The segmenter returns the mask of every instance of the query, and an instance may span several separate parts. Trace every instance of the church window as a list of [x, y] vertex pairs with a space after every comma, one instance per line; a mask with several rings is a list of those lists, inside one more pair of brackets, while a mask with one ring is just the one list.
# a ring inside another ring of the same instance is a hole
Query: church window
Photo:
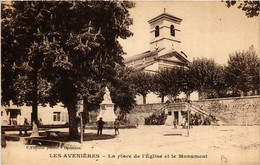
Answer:
[[175, 27], [172, 25], [171, 24], [170, 30], [171, 36], [175, 36]]
[[159, 26], [156, 26], [155, 29], [155, 37], [158, 37], [159, 35]]

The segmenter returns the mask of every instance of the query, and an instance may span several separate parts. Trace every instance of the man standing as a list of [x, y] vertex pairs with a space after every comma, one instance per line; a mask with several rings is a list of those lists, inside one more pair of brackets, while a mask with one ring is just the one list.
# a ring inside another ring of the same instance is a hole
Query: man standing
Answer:
[[118, 132], [119, 135], [119, 127], [120, 123], [118, 119], [116, 119], [114, 123], [115, 134], [116, 136]]
[[96, 121], [98, 129], [97, 132], [97, 136], [100, 135], [101, 137], [102, 133], [103, 126], [105, 123], [102, 119], [102, 118], [101, 116], [97, 122]]

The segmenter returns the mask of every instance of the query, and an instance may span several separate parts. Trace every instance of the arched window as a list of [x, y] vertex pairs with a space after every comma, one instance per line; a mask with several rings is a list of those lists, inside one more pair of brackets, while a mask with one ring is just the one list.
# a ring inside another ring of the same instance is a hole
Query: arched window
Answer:
[[159, 35], [159, 26], [156, 26], [155, 29], [155, 37], [158, 37]]
[[171, 24], [170, 30], [171, 36], [175, 36], [175, 27], [172, 25]]

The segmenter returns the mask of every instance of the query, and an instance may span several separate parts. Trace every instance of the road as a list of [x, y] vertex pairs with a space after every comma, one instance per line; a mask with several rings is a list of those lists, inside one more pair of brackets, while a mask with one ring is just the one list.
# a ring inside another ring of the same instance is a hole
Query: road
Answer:
[[[103, 140], [84, 141], [83, 144], [75, 142], [70, 142], [66, 143], [65, 147], [57, 149], [58, 148], [40, 147], [27, 145], [21, 141], [17, 142], [7, 141], [7, 148], [3, 149], [1, 154], [3, 165], [28, 164], [42, 165], [55, 164], [60, 164], [64, 165], [71, 164], [86, 164], [90, 165], [95, 164], [153, 164], [157, 165], [164, 164], [169, 164], [174, 165], [179, 164], [183, 165], [188, 164], [242, 164], [260, 164], [260, 136], [260, 126], [196, 126], [189, 131], [189, 137], [186, 129], [173, 129], [173, 126], [162, 126], [140, 126], [136, 129], [120, 129], [120, 134], [115, 138]], [[114, 134], [114, 130], [110, 129], [105, 129], [102, 134]], [[96, 130], [87, 130], [86, 133], [96, 133]], [[58, 130], [63, 131], [68, 131], [66, 128]]]

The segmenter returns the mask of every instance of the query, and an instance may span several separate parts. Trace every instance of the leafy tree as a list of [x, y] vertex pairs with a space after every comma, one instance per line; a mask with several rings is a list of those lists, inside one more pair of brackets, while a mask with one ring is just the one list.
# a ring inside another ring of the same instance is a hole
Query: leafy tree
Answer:
[[16, 58], [19, 58], [19, 54], [12, 53], [14, 52], [15, 45], [16, 43], [13, 35], [8, 35], [6, 34], [10, 34], [12, 30], [9, 26], [10, 22], [11, 22], [10, 17], [10, 16], [12, 12], [10, 7], [6, 3], [2, 3], [1, 6], [1, 58], [1, 94], [1, 104], [4, 105], [9, 105], [9, 101], [18, 95], [18, 91], [15, 91], [12, 87], [12, 83], [13, 85], [16, 81], [17, 74], [15, 68], [16, 66], [14, 62]]
[[152, 75], [148, 73], [146, 73], [143, 71], [137, 71], [133, 74], [132, 75], [132, 82], [135, 86], [134, 90], [135, 89], [137, 93], [137, 94], [141, 95], [143, 98], [143, 104], [146, 104], [146, 98], [147, 94], [151, 91], [152, 87]]
[[129, 68], [122, 66], [118, 65], [116, 66], [117, 74], [114, 81], [111, 81], [109, 88], [110, 88], [111, 94], [111, 98], [112, 100], [115, 104], [115, 109], [120, 108], [119, 115], [120, 120], [125, 120], [126, 114], [129, 113], [136, 103], [135, 99], [136, 93], [134, 89], [135, 87], [132, 83], [131, 79], [133, 72], [134, 71], [130, 68]]
[[167, 94], [171, 96], [173, 98], [174, 98], [178, 95], [179, 95], [181, 91], [181, 86], [184, 84], [180, 83], [182, 71], [185, 68], [179, 68], [175, 67], [171, 69], [170, 69], [168, 73], [168, 75], [165, 75], [169, 81], [169, 85]]
[[241, 91], [243, 95], [247, 95], [249, 91], [253, 91], [258, 90], [259, 92], [259, 58], [256, 53], [253, 46], [251, 46], [248, 51], [237, 52], [230, 54], [226, 71], [226, 79], [228, 80], [228, 84], [233, 90], [234, 91]]
[[246, 16], [249, 17], [257, 17], [259, 14], [259, 1], [251, 1], [253, 0], [245, 1], [238, 1], [238, 2], [234, 0], [227, 0], [225, 1], [228, 8], [230, 7], [238, 4], [237, 8], [241, 9], [241, 10], [245, 11]]
[[190, 95], [195, 89], [195, 84], [193, 78], [193, 76], [190, 69], [188, 68], [182, 69], [184, 68], [176, 68], [178, 69], [177, 72], [178, 76], [179, 74], [178, 78], [179, 76], [178, 80], [180, 91], [184, 92], [188, 100], [189, 100], [190, 96]]
[[258, 59], [258, 63], [256, 64], [255, 65], [254, 69], [252, 69], [253, 76], [252, 81], [252, 87], [253, 95], [260, 95], [260, 62], [259, 58], [255, 58]]
[[2, 50], [2, 62], [1, 66], [2, 70], [2, 81], [3, 85], [2, 92], [2, 103], [6, 105], [11, 99], [15, 105], [32, 105], [32, 123], [34, 120], [37, 124], [37, 107], [39, 103], [46, 103], [45, 97], [48, 88], [51, 84], [46, 81], [42, 76], [42, 69], [44, 64], [44, 60], [48, 58], [45, 53], [49, 45], [49, 51], [55, 47], [55, 42], [51, 42], [47, 45], [42, 34], [39, 29], [44, 26], [48, 22], [38, 22], [36, 18], [36, 10], [41, 10], [42, 6], [38, 5], [34, 6], [34, 10], [30, 7], [29, 2], [24, 3], [14, 2], [12, 5], [3, 3], [2, 11], [7, 14], [2, 15], [2, 31], [3, 29], [2, 41], [3, 45]]
[[216, 65], [216, 67], [213, 74], [213, 80], [212, 89], [215, 90], [216, 94], [216, 97], [221, 97], [226, 95], [227, 85], [225, 78], [225, 67], [220, 65]]
[[[78, 131], [76, 125], [77, 100], [85, 98], [90, 98], [86, 92], [89, 86], [87, 84], [90, 80], [99, 83], [110, 81], [116, 75], [115, 68], [116, 63], [122, 63], [122, 55], [123, 51], [121, 46], [117, 40], [119, 38], [127, 38], [133, 34], [127, 29], [132, 23], [128, 13], [128, 8], [134, 7], [132, 2], [115, 2], [109, 1], [105, 2], [91, 1], [70, 2], [72, 1], [46, 2], [35, 1], [25, 2], [18, 2], [12, 2], [12, 8], [10, 18], [6, 18], [8, 24], [5, 24], [7, 33], [3, 37], [6, 43], [4, 61], [6, 60], [13, 65], [8, 66], [18, 65], [19, 67], [25, 64], [32, 68], [31, 73], [26, 72], [26, 76], [27, 80], [32, 82], [31, 90], [32, 96], [33, 108], [34, 120], [37, 119], [38, 91], [38, 87], [40, 79], [44, 79], [53, 86], [48, 91], [49, 101], [53, 105], [57, 102], [62, 102], [68, 110], [69, 118], [69, 138], [76, 139], [78, 135]], [[12, 62], [8, 57], [14, 57]], [[10, 37], [12, 41], [7, 41]], [[13, 81], [5, 81], [11, 83]], [[8, 99], [12, 99], [15, 95]]]
[[156, 74], [153, 77], [153, 91], [159, 95], [162, 99], [162, 102], [164, 102], [164, 96], [166, 96], [168, 95], [174, 98], [175, 97], [179, 94], [181, 90], [180, 85], [180, 70], [176, 68], [171, 68], [173, 69], [165, 69], [161, 70]]
[[216, 64], [214, 60], [213, 59], [201, 58], [196, 58], [198, 59], [193, 59], [193, 61], [190, 65], [189, 67], [191, 74], [193, 77], [195, 88], [201, 95], [201, 99], [205, 99], [205, 93], [208, 89], [212, 89], [213, 83], [213, 79], [216, 68]]
[[160, 98], [161, 96], [161, 100], [162, 104], [164, 101], [164, 97], [167, 96], [169, 87], [170, 86], [170, 82], [168, 78], [169, 72], [169, 70], [162, 70], [160, 71], [153, 76], [153, 82], [152, 80], [153, 85], [152, 87], [152, 91], [159, 95]]

